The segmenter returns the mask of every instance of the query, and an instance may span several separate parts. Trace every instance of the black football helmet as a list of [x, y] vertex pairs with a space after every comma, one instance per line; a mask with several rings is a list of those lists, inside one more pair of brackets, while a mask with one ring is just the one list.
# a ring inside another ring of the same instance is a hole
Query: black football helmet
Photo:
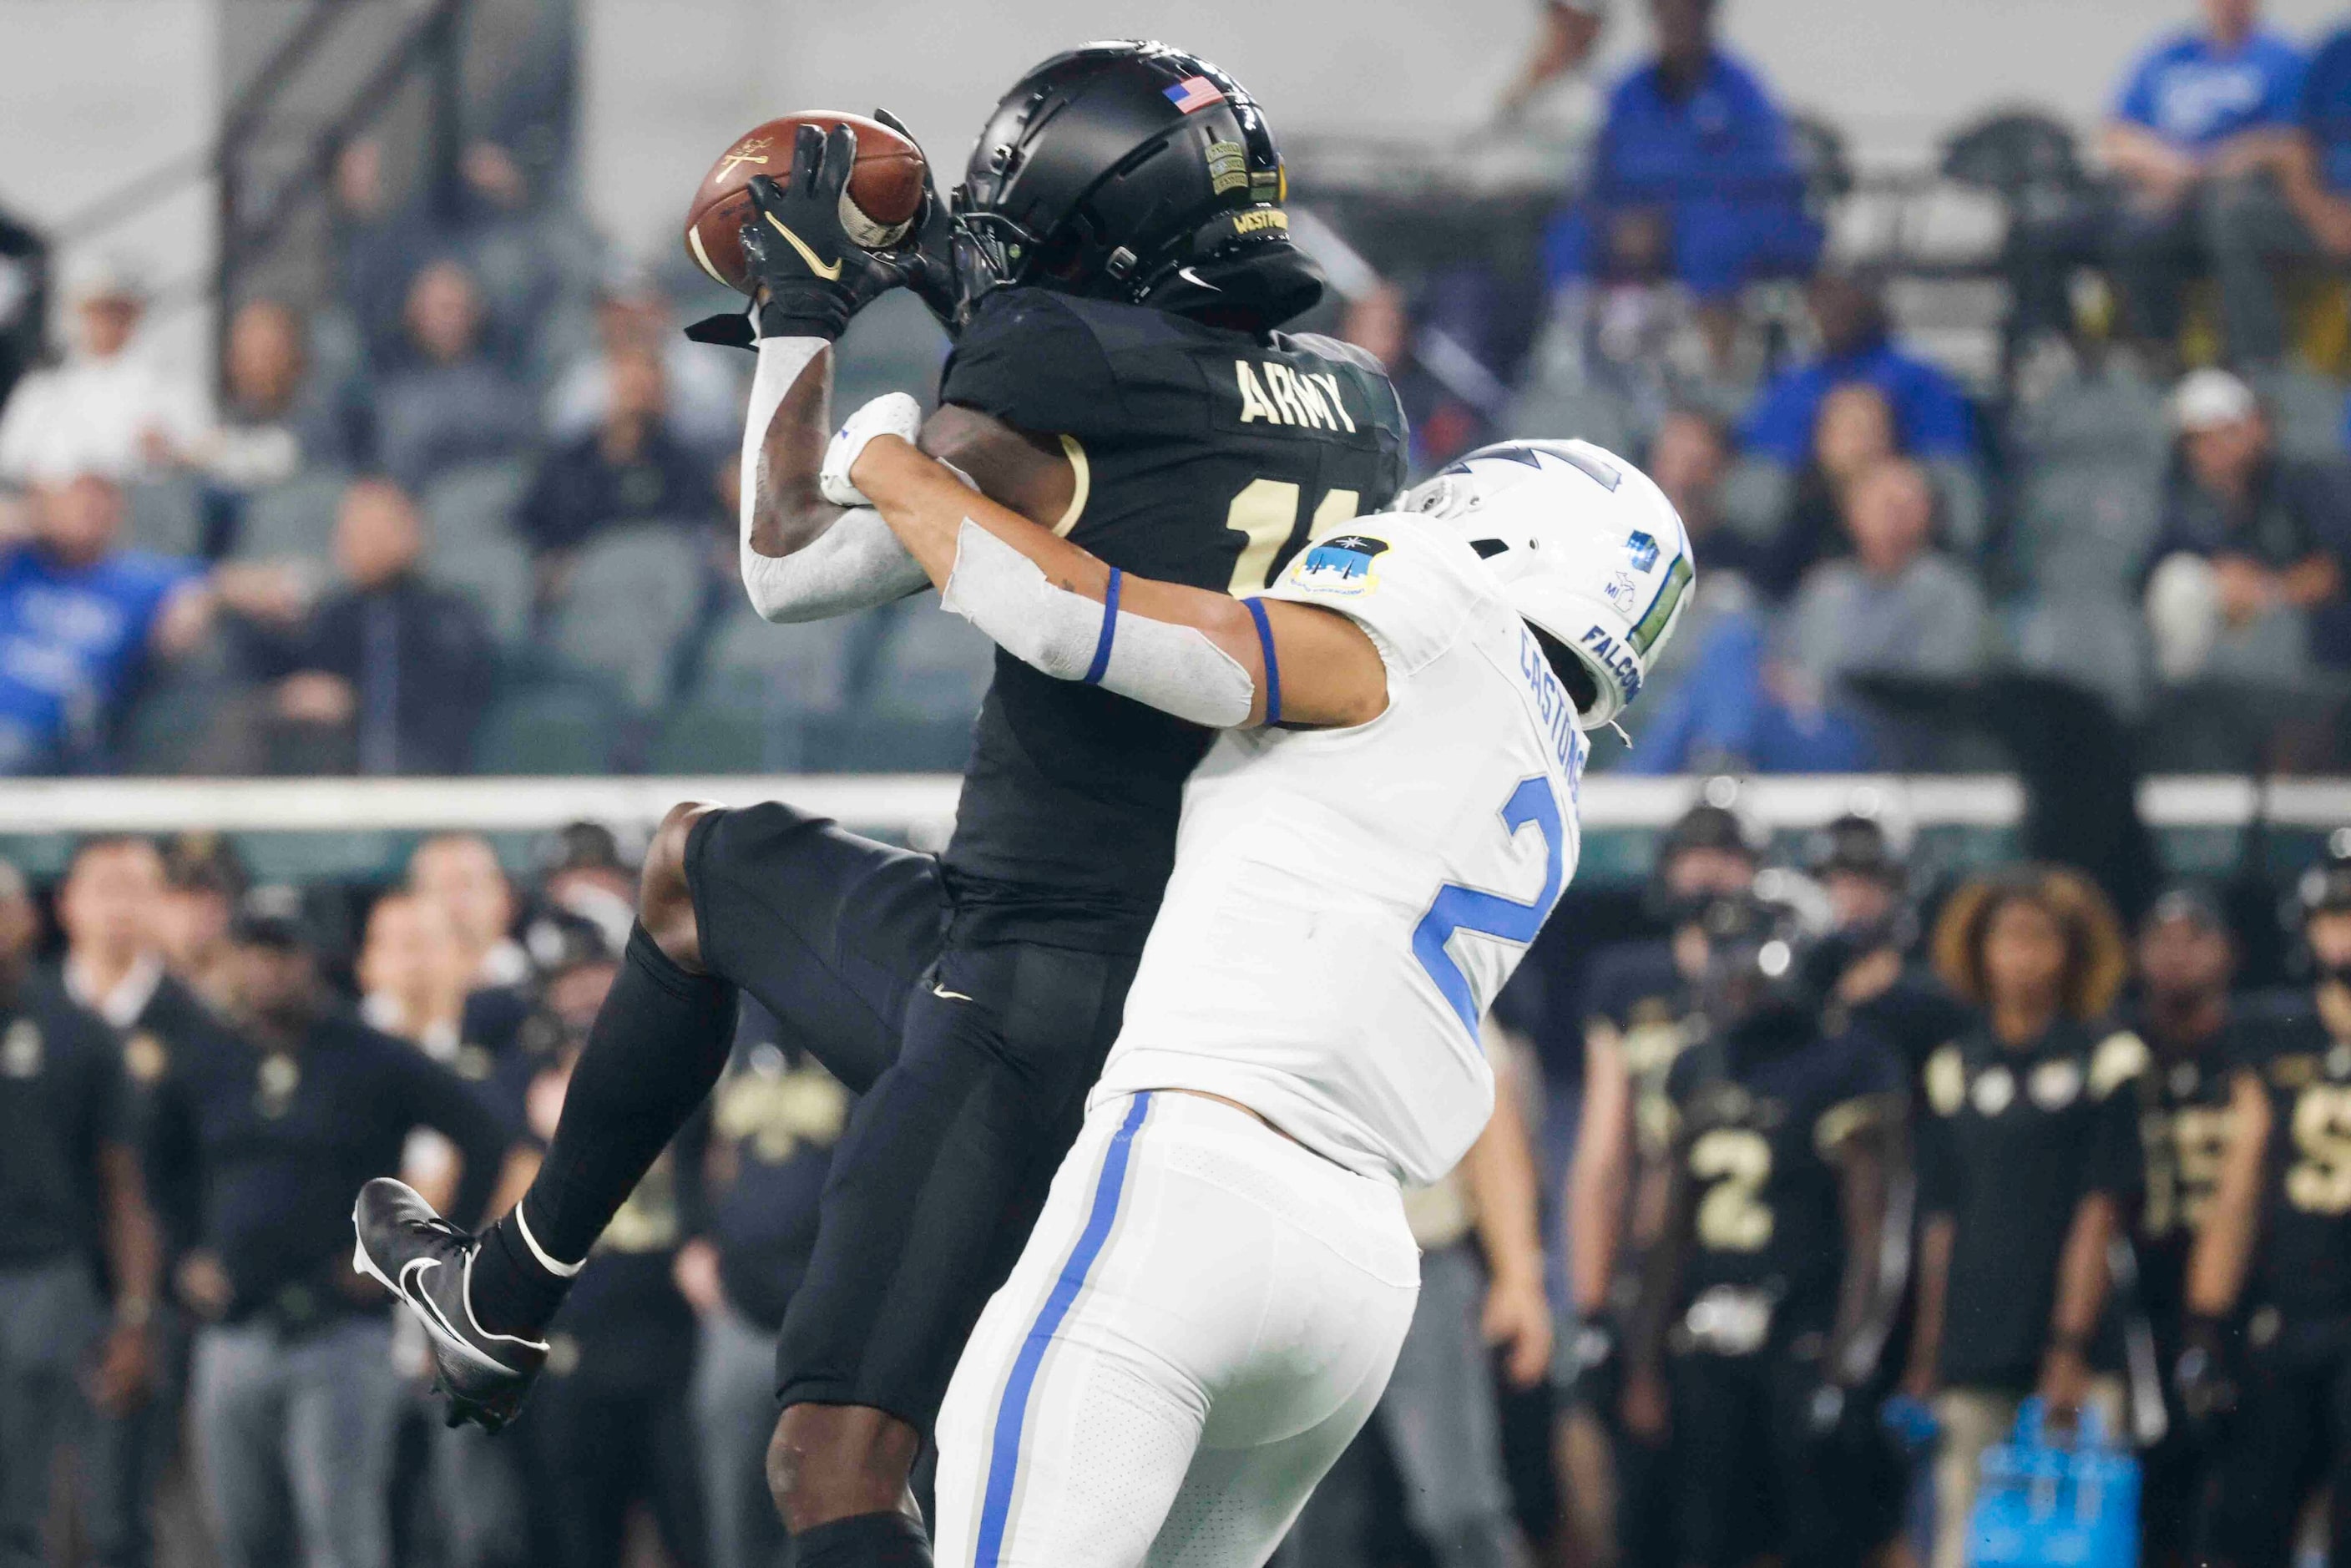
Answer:
[[1261, 111], [1237, 81], [1206, 60], [1160, 43], [1128, 40], [1091, 44], [1057, 56], [1032, 69], [1004, 96], [978, 135], [963, 182], [953, 193], [955, 267], [965, 315], [992, 287], [1023, 285], [1189, 313], [1218, 308], [1269, 328], [1314, 305], [1324, 287], [1318, 270], [1290, 241], [1283, 165]]
[[1749, 891], [1709, 900], [1700, 917], [1706, 934], [1708, 959], [1703, 988], [1708, 1017], [1717, 1027], [1734, 1033], [1766, 1017], [1809, 1018], [1817, 1012], [1835, 975], [1823, 941], [1828, 936], [1832, 913], [1825, 894], [1809, 876], [1785, 869], [1769, 868], [1757, 873]]

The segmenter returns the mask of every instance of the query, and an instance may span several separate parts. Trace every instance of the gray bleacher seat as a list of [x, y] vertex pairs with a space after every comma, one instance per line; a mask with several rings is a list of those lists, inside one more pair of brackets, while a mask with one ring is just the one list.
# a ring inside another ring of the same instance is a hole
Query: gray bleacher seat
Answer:
[[2011, 640], [2016, 664], [2025, 670], [2068, 679], [2105, 697], [2120, 714], [2130, 717], [2143, 709], [2152, 688], [2151, 654], [2146, 623], [2136, 601], [2122, 594], [2072, 593], [2060, 591], [2025, 601], [2011, 615]]
[[755, 695], [763, 708], [790, 713], [831, 713], [844, 707], [848, 695], [855, 618], [841, 617], [801, 623], [772, 624], [761, 619], [737, 593], [708, 643], [695, 695], [730, 701]]
[[2133, 599], [2148, 549], [2161, 523], [2161, 471], [2138, 463], [2074, 457], [2050, 461], [2029, 469], [2022, 486], [2010, 549], [2016, 570], [2035, 595]]
[[1981, 478], [1974, 464], [1953, 458], [1929, 459], [1925, 465], [1935, 492], [1942, 539], [1948, 549], [1971, 559], [1981, 549], [1988, 533], [1987, 505]]
[[2168, 444], [2161, 388], [2117, 359], [2095, 374], [2070, 374], [2016, 413], [2011, 429], [2022, 479], [2009, 554], [2033, 598], [2135, 601], [2145, 554], [2160, 523], [2162, 482]]
[[2268, 408], [2280, 452], [2292, 458], [2338, 458], [2344, 455], [2346, 395], [2342, 384], [2301, 366], [2285, 366], [2248, 376], [2248, 380]]
[[147, 776], [258, 772], [262, 751], [256, 724], [259, 710], [248, 698], [252, 694], [225, 638], [216, 630], [197, 647], [175, 661], [158, 662], [150, 669], [128, 708], [122, 714], [115, 735], [116, 764], [122, 772]]
[[2025, 465], [2067, 458], [2090, 458], [2116, 463], [2134, 461], [2159, 468], [2164, 462], [2169, 439], [2164, 405], [2165, 389], [2118, 358], [2094, 373], [2074, 372], [2060, 379], [2043, 395], [2019, 408], [2011, 419], [2011, 435]]
[[302, 472], [251, 495], [245, 508], [232, 554], [244, 559], [267, 559], [289, 557], [325, 559], [330, 552], [337, 513], [350, 476], [338, 470], [318, 469]]
[[193, 556], [201, 549], [203, 530], [200, 501], [194, 481], [184, 475], [128, 484], [124, 492], [127, 514], [124, 539], [131, 548], [173, 556]]
[[993, 673], [994, 645], [967, 621], [941, 610], [936, 596], [923, 593], [887, 609], [891, 625], [874, 663], [862, 706], [874, 715], [967, 724], [975, 715]]
[[611, 680], [631, 707], [647, 713], [668, 695], [676, 647], [700, 612], [705, 577], [699, 550], [682, 529], [659, 523], [615, 530], [593, 538], [578, 551], [547, 630], [549, 645], [564, 663]]
[[508, 643], [520, 642], [528, 634], [535, 590], [534, 570], [528, 551], [517, 540], [503, 533], [461, 532], [446, 538], [436, 537], [429, 546], [425, 573], [435, 580], [470, 595], [483, 610], [496, 636]]
[[529, 479], [528, 468], [519, 462], [497, 462], [472, 465], [451, 472], [427, 486], [420, 500], [437, 538], [444, 541], [464, 534], [512, 534], [512, 514]]
[[657, 771], [715, 772], [793, 769], [805, 764], [811, 719], [838, 716], [845, 705], [861, 622], [853, 617], [790, 624], [768, 624], [737, 598], [705, 646], [699, 679], [684, 702], [670, 708], [653, 741], [652, 765]]
[[1592, 384], [1567, 385], [1537, 380], [1514, 396], [1500, 427], [1514, 437], [1532, 439], [1581, 439], [1614, 452], [1626, 453], [1635, 444], [1632, 417], [1624, 403], [1604, 389]]
[[1775, 535], [1789, 509], [1794, 486], [1794, 474], [1783, 464], [1771, 457], [1750, 455], [1735, 459], [1724, 478], [1720, 501], [1724, 521], [1740, 535], [1758, 540]]
[[993, 671], [993, 645], [967, 622], [940, 610], [935, 596], [924, 594], [874, 612], [852, 630], [850, 648], [853, 656], [869, 638], [873, 640], [864, 678], [850, 695], [852, 708], [835, 720], [814, 715], [808, 720], [805, 767], [853, 771], [954, 770], [961, 768], [968, 757], [971, 724]]
[[518, 680], [501, 693], [486, 716], [475, 741], [475, 770], [480, 774], [574, 775], [602, 773], [610, 764], [622, 714], [621, 704], [609, 689], [590, 678]]
[[736, 707], [695, 697], [667, 710], [652, 739], [646, 765], [651, 773], [668, 775], [742, 774], [795, 770], [798, 759], [789, 735], [779, 734], [758, 710]]

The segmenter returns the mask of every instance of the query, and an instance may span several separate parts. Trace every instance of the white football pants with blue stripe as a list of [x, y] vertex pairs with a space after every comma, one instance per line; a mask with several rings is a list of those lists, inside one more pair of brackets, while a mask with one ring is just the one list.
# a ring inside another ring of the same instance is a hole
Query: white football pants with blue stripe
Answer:
[[1395, 1184], [1353, 1174], [1277, 1134], [1234, 1106], [1173, 1091], [1113, 1097], [1094, 1106], [1008, 1282], [992, 1298], [954, 1375], [937, 1425], [937, 1560], [943, 1568], [1255, 1568], [1272, 1554], [1311, 1493], [1377, 1406], [1414, 1312], [1419, 1260]]

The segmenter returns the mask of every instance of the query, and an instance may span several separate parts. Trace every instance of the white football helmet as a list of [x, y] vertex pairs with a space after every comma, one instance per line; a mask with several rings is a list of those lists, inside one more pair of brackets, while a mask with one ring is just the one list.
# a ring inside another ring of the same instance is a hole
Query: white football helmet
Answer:
[[1397, 508], [1456, 524], [1504, 585], [1507, 596], [1520, 616], [1573, 653], [1593, 676], [1598, 698], [1578, 716], [1583, 729], [1608, 725], [1635, 696], [1691, 598], [1696, 562], [1677, 510], [1650, 479], [1628, 462], [1584, 441], [1510, 441], [1471, 452], [1407, 494]]

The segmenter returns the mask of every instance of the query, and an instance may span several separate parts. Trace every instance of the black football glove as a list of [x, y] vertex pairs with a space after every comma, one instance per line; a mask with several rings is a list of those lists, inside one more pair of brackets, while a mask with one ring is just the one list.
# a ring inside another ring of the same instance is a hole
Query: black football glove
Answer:
[[[890, 251], [904, 266], [906, 282], [951, 337], [959, 332], [962, 296], [952, 258], [953, 218], [946, 203], [939, 196], [925, 158], [922, 204], [907, 239]], [[872, 118], [914, 141], [914, 137], [906, 126], [886, 109], [875, 108]]]
[[751, 277], [763, 291], [755, 310], [758, 337], [811, 337], [838, 340], [856, 312], [879, 296], [908, 282], [909, 264], [901, 251], [870, 252], [851, 240], [841, 225], [840, 207], [856, 157], [856, 133], [844, 124], [828, 133], [805, 124], [798, 130], [790, 172], [784, 182], [756, 175], [747, 185], [759, 215], [742, 229], [742, 241]]

